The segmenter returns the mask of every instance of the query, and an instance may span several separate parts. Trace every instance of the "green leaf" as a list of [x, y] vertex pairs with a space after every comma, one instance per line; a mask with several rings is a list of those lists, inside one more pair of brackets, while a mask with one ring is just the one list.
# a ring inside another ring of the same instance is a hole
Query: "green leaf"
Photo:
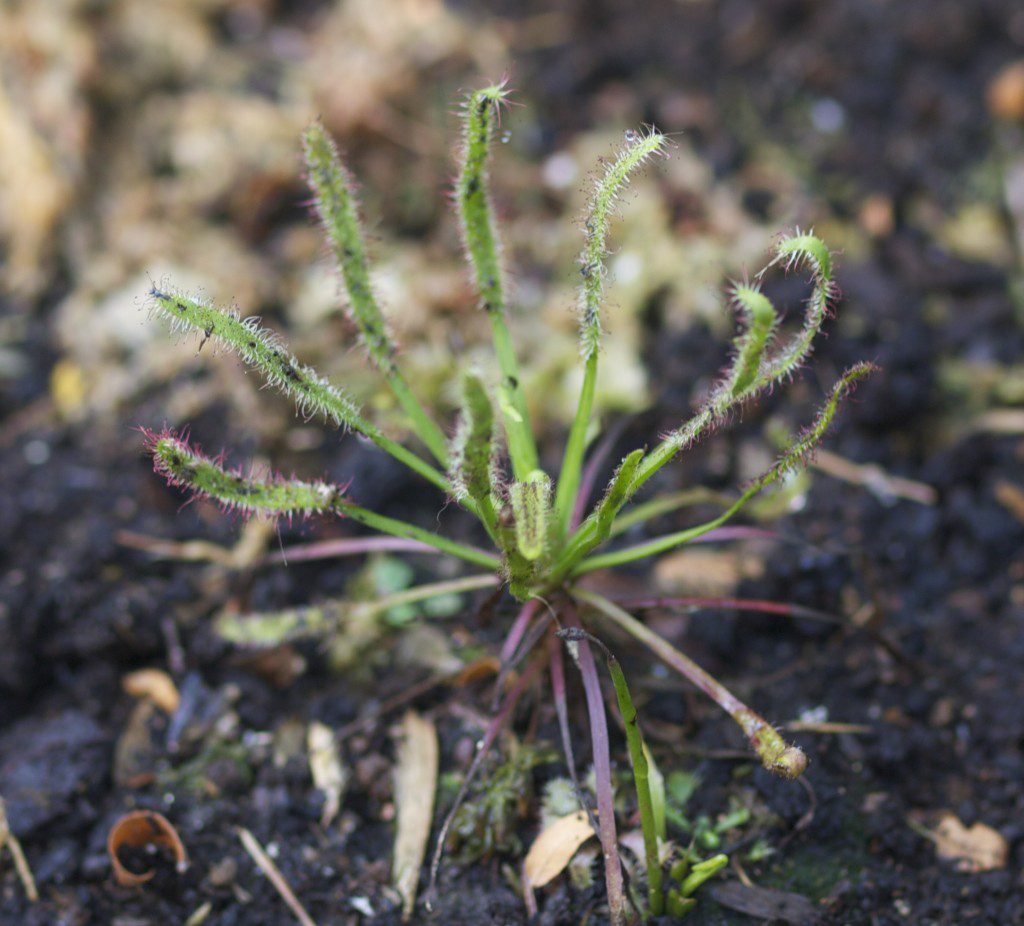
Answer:
[[525, 482], [513, 482], [509, 487], [509, 495], [513, 513], [516, 541], [519, 552], [527, 560], [531, 562], [538, 560], [546, 551], [548, 542], [551, 485], [549, 477], [540, 470], [534, 470]]
[[462, 404], [460, 417], [450, 456], [452, 460], [450, 478], [457, 500], [471, 499], [476, 505], [485, 524], [493, 534], [496, 522], [493, 498], [496, 489], [494, 467], [494, 417], [491, 402], [481, 379], [475, 372], [467, 371], [462, 376]]
[[[711, 392], [696, 414], [666, 437], [644, 460], [639, 469], [632, 491], [636, 491], [677, 454], [726, 421], [740, 403], [762, 393], [795, 371], [810, 355], [814, 340], [827, 316], [829, 304], [834, 291], [831, 254], [818, 237], [798, 232], [794, 235], [784, 238], [776, 248], [774, 257], [758, 275], [758, 280], [771, 268], [781, 264], [788, 270], [804, 264], [810, 267], [814, 288], [807, 304], [802, 329], [783, 347], [769, 356], [765, 350], [774, 322], [769, 326], [769, 310], [775, 311], [755, 287], [741, 288], [745, 303], [740, 305], [748, 315], [748, 332], [740, 341], [740, 349], [726, 376]], [[743, 388], [735, 388], [738, 381]]]
[[627, 131], [625, 143], [598, 182], [589, 203], [585, 220], [586, 240], [580, 259], [579, 317], [581, 350], [584, 361], [584, 376], [576, 411], [565, 450], [557, 487], [555, 505], [559, 539], [566, 535], [578, 492], [587, 432], [589, 428], [596, 388], [601, 327], [600, 312], [604, 291], [608, 235], [616, 201], [636, 170], [655, 154], [663, 153], [667, 143], [666, 137], [652, 130], [639, 132]]
[[463, 144], [455, 194], [463, 238], [482, 307], [487, 314], [491, 325], [493, 342], [501, 374], [498, 390], [498, 401], [503, 415], [510, 457], [516, 477], [522, 481], [539, 463], [530, 425], [525, 396], [521, 384], [518, 363], [506, 320], [506, 296], [498, 236], [489, 195], [488, 157], [502, 107], [508, 96], [507, 88], [501, 84], [478, 90], [468, 95], [463, 111]]
[[199, 333], [205, 339], [212, 338], [234, 351], [247, 364], [259, 370], [268, 382], [292, 396], [304, 418], [320, 414], [337, 424], [363, 434], [383, 450], [446, 492], [451, 489], [443, 475], [412, 452], [388, 438], [361, 415], [358, 406], [342, 391], [295, 358], [281, 339], [260, 326], [257, 318], [241, 319], [237, 312], [218, 309], [176, 292], [153, 288], [149, 293], [153, 309], [171, 319], [174, 330]]
[[629, 497], [631, 487], [639, 465], [644, 456], [645, 449], [639, 448], [625, 457], [620, 464], [608, 486], [595, 514], [598, 528], [598, 542], [601, 542], [609, 536], [615, 518]]
[[600, 311], [604, 290], [608, 236], [617, 201], [633, 176], [651, 157], [664, 153], [667, 143], [666, 137], [652, 128], [639, 131], [630, 130], [625, 133], [625, 141], [597, 183], [588, 204], [584, 225], [586, 240], [579, 262], [581, 280], [579, 296], [579, 311], [581, 351], [585, 359], [599, 351], [601, 333]]
[[683, 882], [680, 888], [681, 895], [685, 898], [696, 892], [698, 888], [720, 871], [728, 864], [728, 856], [724, 854], [719, 854], [694, 865], [690, 873]]
[[340, 159], [336, 146], [320, 123], [315, 123], [306, 130], [304, 137], [304, 151], [308, 182], [314, 194], [314, 205], [334, 254], [348, 293], [348, 315], [361, 334], [364, 345], [376, 366], [386, 372], [393, 370], [395, 347], [372, 287], [352, 179]]
[[700, 779], [697, 774], [676, 770], [669, 774], [667, 781], [667, 790], [673, 804], [679, 811], [683, 811], [700, 784]]
[[648, 767], [650, 795], [655, 831], [659, 839], [663, 841], [667, 840], [666, 815], [666, 789], [665, 780], [651, 753], [645, 740], [642, 744]]
[[308, 180], [314, 194], [314, 203], [335, 257], [348, 295], [347, 314], [356, 327], [373, 363], [383, 374], [416, 433], [441, 464], [447, 463], [445, 436], [415, 396], [396, 366], [394, 359], [396, 348], [373, 290], [352, 179], [341, 161], [335, 144], [320, 124], [315, 122], [304, 134], [304, 149]]
[[[574, 568], [573, 574], [578, 575], [600, 568], [609, 568], [660, 554], [692, 541], [727, 522], [760, 492], [778, 482], [791, 473], [800, 469], [828, 430], [841, 401], [851, 390], [857, 382], [877, 369], [872, 363], [860, 363], [849, 369], [834, 386], [827, 401], [819, 411], [813, 423], [782, 455], [773, 466], [750, 484], [739, 498], [717, 517], [702, 524], [631, 547], [590, 557]], [[764, 748], [774, 751], [778, 746], [778, 753], [788, 762], [791, 754], [784, 750], [780, 741]], [[785, 774], [781, 765], [777, 771]]]
[[245, 363], [258, 369], [270, 384], [289, 394], [295, 400], [304, 418], [319, 414], [339, 425], [366, 433], [371, 427], [361, 418], [358, 406], [338, 388], [296, 359], [278, 336], [261, 327], [256, 317], [242, 319], [237, 312], [223, 310], [206, 304], [178, 292], [161, 290], [154, 287], [148, 295], [156, 311], [170, 319], [174, 330], [198, 333], [205, 339], [213, 339], [234, 351]]
[[735, 287], [733, 292], [734, 300], [746, 319], [747, 329], [736, 342], [737, 354], [733, 366], [733, 376], [731, 392], [734, 397], [742, 396], [759, 378], [764, 354], [776, 322], [776, 312], [770, 300], [754, 287], [742, 285]]
[[245, 513], [274, 517], [338, 512], [343, 492], [341, 487], [322, 482], [305, 482], [298, 480], [285, 480], [276, 476], [258, 478], [243, 475], [240, 470], [227, 470], [220, 462], [194, 450], [184, 438], [169, 430], [158, 434], [147, 432], [146, 450], [153, 456], [155, 469], [173, 485], [190, 490], [197, 496], [215, 499], [226, 507]]

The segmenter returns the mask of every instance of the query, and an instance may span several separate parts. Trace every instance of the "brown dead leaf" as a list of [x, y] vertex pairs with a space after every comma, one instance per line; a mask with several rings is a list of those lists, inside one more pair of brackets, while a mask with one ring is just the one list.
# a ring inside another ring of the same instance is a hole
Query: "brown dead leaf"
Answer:
[[495, 656], [487, 656], [475, 660], [464, 667], [451, 681], [452, 687], [459, 688], [493, 675], [497, 675], [500, 670], [500, 662]]
[[728, 909], [743, 913], [762, 921], [783, 922], [797, 926], [811, 926], [821, 923], [821, 915], [810, 900], [802, 895], [786, 891], [743, 884], [737, 881], [731, 881], [726, 883], [711, 885], [709, 892], [715, 901]]
[[307, 735], [307, 745], [310, 768], [314, 786], [325, 794], [325, 800], [320, 822], [326, 829], [337, 814], [340, 808], [342, 796], [349, 776], [341, 761], [338, 745], [334, 732], [324, 724], [315, 721], [309, 724]]
[[432, 722], [410, 710], [406, 712], [399, 730], [399, 743], [394, 778], [394, 788], [397, 807], [397, 826], [392, 873], [392, 882], [403, 898], [403, 921], [407, 921], [413, 912], [419, 875], [425, 856], [432, 820], [437, 783], [439, 750], [436, 729]]
[[169, 715], [176, 712], [180, 702], [180, 695], [176, 685], [169, 675], [163, 670], [150, 668], [137, 670], [124, 676], [122, 680], [122, 687], [125, 692], [135, 698], [147, 698]]
[[861, 464], [848, 460], [833, 452], [822, 450], [820, 454], [816, 454], [812, 465], [817, 469], [841, 480], [864, 487], [880, 498], [902, 498], [924, 505], [935, 505], [938, 498], [937, 490], [930, 485], [890, 474], [876, 464]]
[[999, 869], [1006, 866], [1008, 857], [1008, 842], [998, 831], [983, 823], [977, 822], [967, 829], [953, 813], [946, 812], [930, 834], [940, 858], [955, 861], [957, 870], [974, 873]]
[[677, 592], [684, 591], [695, 594], [726, 595], [734, 593], [739, 582], [749, 576], [739, 553], [731, 551], [685, 549], [659, 559], [654, 571], [658, 588], [666, 592]]
[[113, 764], [113, 775], [115, 783], [122, 788], [141, 788], [151, 783], [155, 779], [157, 761], [161, 750], [154, 742], [151, 725], [157, 712], [157, 706], [148, 697], [135, 705], [125, 726], [115, 744]]
[[524, 862], [524, 872], [532, 887], [537, 888], [544, 886], [565, 869], [578, 849], [595, 833], [586, 813], [581, 810], [575, 813], [559, 818], [543, 829], [531, 845]]

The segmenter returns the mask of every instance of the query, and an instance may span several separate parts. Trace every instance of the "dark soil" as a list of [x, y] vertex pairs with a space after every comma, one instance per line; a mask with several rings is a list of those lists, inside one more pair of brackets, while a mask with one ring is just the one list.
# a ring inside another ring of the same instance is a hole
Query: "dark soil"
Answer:
[[[698, 451], [664, 478], [673, 487], [704, 477], [725, 488], [737, 482], [739, 449], [773, 414], [803, 422], [834, 373], [857, 359], [875, 360], [883, 371], [859, 390], [827, 444], [831, 452], [934, 487], [934, 505], [893, 498], [818, 474], [803, 509], [775, 525], [787, 541], [770, 547], [762, 577], [745, 581], [742, 594], [806, 605], [860, 620], [843, 626], [715, 613], [660, 620], [681, 646], [774, 720], [824, 706], [829, 720], [868, 727], [868, 733], [795, 734], [812, 758], [805, 789], [752, 768], [729, 721], [616, 639], [662, 766], [696, 769], [703, 780], [690, 809], [715, 815], [741, 785], [775, 814], [770, 858], [744, 867], [754, 882], [808, 898], [783, 897], [777, 921], [846, 924], [1008, 924], [1024, 920], [1024, 522], [996, 497], [997, 485], [1021, 485], [1023, 439], [970, 430], [938, 382], [939, 363], [952, 356], [1016, 365], [1024, 354], [1024, 327], [1010, 293], [1010, 270], [951, 256], [904, 216], [921, 196], [944, 207], [971, 170], [1000, 151], [983, 99], [987, 82], [1024, 48], [1024, 18], [1014, 2], [731, 2], [718, 3], [570, 4], [566, 40], [517, 51], [516, 79], [540, 105], [538, 155], [594, 120], [611, 95], [628, 91], [659, 124], [678, 128], [683, 96], [708, 102], [685, 128], [722, 176], [740, 177], [753, 143], [741, 113], [755, 112], [760, 133], [804, 157], [836, 214], [849, 219], [866, 191], [889, 197], [896, 221], [863, 258], [842, 263], [843, 316], [800, 381], [735, 430], [715, 437], [728, 462]], [[345, 739], [343, 757], [353, 772], [339, 823], [321, 828], [322, 796], [313, 788], [303, 750], [275, 762], [273, 733], [290, 719], [343, 727], [416, 681], [381, 651], [361, 672], [334, 676], [315, 647], [299, 648], [307, 671], [289, 679], [218, 642], [205, 619], [229, 602], [254, 610], [337, 595], [356, 566], [348, 562], [271, 567], [235, 574], [200, 564], [155, 560], [118, 542], [119, 531], [232, 544], [238, 525], [205, 506], [185, 507], [151, 472], [129, 427], [161, 420], [165, 395], [152, 395], [125, 420], [62, 426], [28, 412], [45, 403], [54, 350], [47, 322], [59, 285], [32, 313], [23, 338], [34, 365], [0, 391], [0, 791], [43, 898], [28, 904], [6, 855], [0, 855], [0, 924], [181, 924], [207, 901], [218, 926], [288, 923], [291, 916], [236, 839], [236, 826], [252, 830], [319, 925], [363, 922], [364, 903], [382, 924], [400, 923], [400, 908], [390, 890], [392, 714]], [[444, 872], [435, 914], [419, 910], [413, 922], [465, 926], [526, 923], [526, 911], [506, 876], [521, 856], [511, 853]], [[705, 329], [669, 337], [651, 305], [644, 358], [660, 384], [659, 403], [626, 431], [636, 438], [673, 425], [721, 344]], [[192, 862], [184, 875], [165, 869], [144, 888], [115, 887], [106, 853], [106, 836], [119, 815], [137, 806], [159, 810], [175, 822]], [[169, 668], [184, 698], [174, 718], [153, 715], [142, 769], [157, 776], [137, 787], [114, 782], [114, 750], [136, 703], [120, 689], [126, 671], [153, 664]], [[340, 479], [359, 472], [361, 502], [423, 524], [436, 517], [438, 502], [351, 438], [322, 468]], [[906, 821], [912, 814], [943, 811], [996, 828], [1011, 846], [1006, 868], [981, 874], [960, 872]], [[466, 749], [481, 733], [454, 701], [486, 711], [491, 686], [480, 681], [465, 689], [434, 688], [412, 703], [435, 718], [442, 736], [442, 771], [465, 767]], [[578, 893], [564, 884], [539, 893], [539, 924], [605, 923], [600, 886]], [[704, 890], [694, 923], [751, 923], [731, 886]], [[553, 708], [542, 696], [528, 698], [515, 729], [557, 746]], [[825, 141], [807, 128], [806, 108], [825, 97], [842, 108], [847, 129]], [[494, 647], [513, 606], [503, 601], [490, 618], [467, 612], [465, 638]], [[499, 6], [513, 25], [543, 11], [538, 4], [453, 4], [471, 20]], [[282, 544], [337, 534], [332, 525], [283, 526]], [[534, 770], [536, 788], [563, 768], [554, 760]], [[613, 759], [626, 768], [625, 740], [616, 733]], [[750, 189], [749, 206], [763, 209], [768, 191]], [[522, 819], [520, 843], [529, 844], [536, 820]], [[646, 576], [636, 571], [621, 582], [643, 589]], [[795, 293], [785, 279], [775, 284], [782, 299]]]

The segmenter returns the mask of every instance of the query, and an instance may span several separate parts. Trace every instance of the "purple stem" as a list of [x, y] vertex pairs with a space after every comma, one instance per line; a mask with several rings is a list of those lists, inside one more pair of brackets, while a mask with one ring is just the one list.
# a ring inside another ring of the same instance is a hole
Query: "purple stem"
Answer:
[[657, 608], [714, 608], [765, 613], [841, 624], [845, 622], [838, 616], [803, 606], [794, 604], [754, 599], [719, 597], [645, 597], [627, 598], [614, 597], [609, 599], [621, 607], [633, 610]]
[[523, 641], [511, 659], [500, 666], [494, 696], [492, 710], [493, 711], [502, 690], [504, 689], [508, 673], [527, 657], [546, 632], [554, 615], [550, 610], [533, 624]]
[[430, 882], [428, 890], [428, 910], [436, 887], [436, 881], [448, 833], [458, 810], [463, 802], [469, 789], [481, 766], [519, 699], [540, 668], [540, 662], [536, 659], [528, 667], [505, 697], [498, 712], [491, 718], [475, 755], [457, 794], [453, 805], [445, 819], [438, 837], [430, 870]]
[[703, 535], [689, 542], [692, 543], [699, 543], [720, 542], [741, 539], [779, 539], [779, 533], [768, 529], [745, 526], [723, 526], [710, 531]]
[[438, 553], [434, 548], [415, 540], [392, 537], [368, 537], [337, 539], [297, 545], [268, 555], [262, 562], [270, 564], [304, 561], [341, 557], [383, 551]]
[[598, 823], [585, 797], [578, 778], [569, 724], [566, 682], [564, 664], [563, 644], [553, 632], [548, 638], [551, 682], [563, 751], [570, 779], [580, 806], [588, 815], [595, 832], [599, 831]]
[[548, 642], [551, 682], [564, 753], [571, 777], [575, 780], [575, 763], [569, 727], [565, 674], [562, 642], [553, 633], [549, 638]]
[[540, 604], [539, 600], [532, 599], [523, 605], [512, 624], [504, 641], [500, 653], [500, 663], [490, 710], [495, 711], [509, 672], [512, 668], [517, 649], [534, 617]]
[[531, 599], [523, 605], [512, 624], [502, 646], [500, 653], [500, 660], [503, 665], [510, 663], [531, 622], [539, 607], [540, 603], [538, 599]]
[[576, 588], [571, 591], [576, 599], [591, 605], [652, 651], [667, 665], [680, 673], [729, 713], [744, 732], [766, 769], [788, 778], [798, 778], [807, 767], [807, 758], [799, 748], [787, 745], [774, 727], [740, 700], [706, 671], [674, 647], [670, 643], [613, 602], [601, 595], [582, 588]]
[[[590, 725], [598, 810], [598, 832], [604, 858], [605, 876], [611, 922], [615, 926], [623, 926], [626, 921], [626, 906], [614, 813], [614, 791], [611, 774], [609, 738], [603, 698], [595, 662], [588, 641], [582, 640], [577, 643], [577, 663], [584, 686]], [[575, 609], [568, 603], [565, 608], [565, 624], [569, 627], [581, 628]]]

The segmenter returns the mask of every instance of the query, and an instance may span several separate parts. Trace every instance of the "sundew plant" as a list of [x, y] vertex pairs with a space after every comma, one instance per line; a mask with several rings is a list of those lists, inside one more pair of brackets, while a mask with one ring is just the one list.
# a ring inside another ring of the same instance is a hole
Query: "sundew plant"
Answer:
[[[403, 592], [403, 603], [465, 590], [504, 586], [521, 605], [504, 641], [496, 712], [470, 772], [476, 769], [531, 677], [547, 669], [571, 769], [572, 765], [562, 639], [569, 646], [582, 677], [591, 733], [599, 835], [612, 922], [623, 923], [631, 916], [618, 853], [606, 714], [592, 645], [603, 646], [593, 634], [602, 623], [635, 639], [720, 705], [738, 724], [761, 765], [785, 778], [797, 778], [808, 764], [804, 753], [694, 662], [617, 603], [586, 585], [587, 574], [662, 555], [715, 531], [736, 515], [748, 501], [801, 466], [824, 435], [842, 399], [871, 368], [859, 363], [840, 376], [815, 418], [770, 467], [707, 522], [625, 547], [615, 541], [624, 530], [682, 506], [684, 497], [642, 498], [644, 488], [665, 466], [795, 372], [807, 360], [834, 298], [832, 258], [821, 239], [801, 232], [780, 239], [765, 271], [731, 290], [740, 325], [729, 364], [697, 409], [674, 429], [625, 455], [602, 491], [594, 491], [601, 453], [587, 454], [600, 361], [610, 228], [620, 196], [637, 171], [668, 148], [665, 136], [652, 129], [625, 132], [623, 143], [598, 171], [583, 222], [578, 313], [583, 382], [559, 468], [542, 467], [509, 326], [506, 278], [488, 187], [489, 154], [508, 91], [500, 84], [469, 93], [461, 114], [463, 136], [454, 193], [468, 264], [493, 336], [495, 370], [462, 370], [460, 415], [452, 428], [437, 420], [402, 373], [395, 341], [374, 291], [353, 183], [324, 127], [315, 123], [304, 135], [305, 161], [314, 204], [347, 292], [347, 311], [367, 354], [399, 404], [417, 444], [407, 448], [366, 418], [356, 399], [293, 356], [283, 340], [251, 319], [164, 287], [151, 290], [149, 303], [179, 331], [195, 333], [230, 350], [296, 402], [301, 412], [366, 437], [436, 491], [439, 505], [450, 499], [478, 519], [489, 548], [468, 545], [421, 526], [376, 513], [358, 504], [358, 488], [232, 469], [194, 448], [182, 433], [146, 433], [155, 468], [175, 485], [240, 512], [273, 518], [295, 515], [341, 515], [393, 539], [390, 546], [458, 557], [477, 571], [462, 578], [420, 586]], [[635, 717], [621, 671], [605, 651], [631, 737], [630, 750], [648, 850], [648, 912], [659, 915], [664, 908], [656, 838], [652, 834], [647, 772]], [[763, 274], [772, 267], [806, 270], [813, 285], [800, 328], [784, 338], [778, 329], [779, 315], [759, 285]], [[447, 824], [440, 835], [434, 869], [447, 831]], [[524, 664], [514, 682], [511, 669]]]

